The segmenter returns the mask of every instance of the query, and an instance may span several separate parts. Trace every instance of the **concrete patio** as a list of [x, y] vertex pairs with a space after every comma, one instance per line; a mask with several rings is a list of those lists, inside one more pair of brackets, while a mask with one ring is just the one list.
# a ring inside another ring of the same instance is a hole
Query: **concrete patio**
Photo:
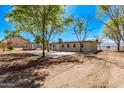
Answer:
[[[59, 57], [68, 55], [72, 55], [76, 53], [77, 52], [67, 52], [53, 51], [48, 51], [50, 52], [45, 51], [45, 56], [50, 57], [56, 58]], [[35, 50], [32, 50], [28, 51], [24, 51], [24, 53], [28, 53], [37, 55], [42, 56], [42, 51]]]

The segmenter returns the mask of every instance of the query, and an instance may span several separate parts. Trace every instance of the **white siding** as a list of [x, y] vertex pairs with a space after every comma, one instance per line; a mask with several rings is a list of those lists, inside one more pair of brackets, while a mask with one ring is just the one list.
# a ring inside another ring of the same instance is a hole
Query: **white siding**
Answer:
[[[67, 51], [70, 52], [68, 51], [73, 52], [79, 52], [80, 50], [80, 44], [76, 42], [75, 43], [73, 42], [69, 42], [67, 43], [68, 42], [64, 43], [57, 43], [52, 44], [52, 48], [50, 48], [54, 51]], [[82, 49], [82, 52], [87, 53], [93, 53], [97, 52], [97, 43], [95, 42], [84, 42], [84, 45]], [[62, 48], [62, 44], [65, 46], [63, 47]], [[76, 46], [77, 47], [74, 47], [74, 43]], [[69, 48], [67, 45], [69, 44]]]

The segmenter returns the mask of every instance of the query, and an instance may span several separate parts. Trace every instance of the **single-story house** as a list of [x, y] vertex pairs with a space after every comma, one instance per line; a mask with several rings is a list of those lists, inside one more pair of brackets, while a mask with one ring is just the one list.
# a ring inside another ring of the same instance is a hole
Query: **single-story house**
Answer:
[[30, 43], [26, 43], [23, 45], [23, 49], [26, 50], [34, 50], [40, 48], [41, 50], [41, 44], [39, 44], [32, 42], [28, 42]]
[[10, 43], [16, 48], [23, 48], [24, 44], [31, 42], [27, 39], [20, 37], [11, 37], [13, 38], [6, 39], [1, 42], [6, 43]]
[[34, 50], [38, 48], [42, 49], [41, 48], [41, 45], [33, 42], [31, 42], [27, 39], [20, 37], [11, 37], [13, 38], [6, 39], [2, 41], [5, 45], [6, 44], [10, 43], [16, 48], [23, 48], [25, 50]]
[[[50, 44], [50, 49], [54, 51], [62, 51], [75, 52], [80, 52], [80, 42], [76, 41], [68, 41], [64, 42], [55, 42]], [[89, 40], [90, 41], [85, 41], [83, 42], [83, 46], [81, 50], [82, 50], [83, 53], [96, 53], [98, 49], [97, 48], [97, 43], [98, 45], [97, 41], [93, 41]]]

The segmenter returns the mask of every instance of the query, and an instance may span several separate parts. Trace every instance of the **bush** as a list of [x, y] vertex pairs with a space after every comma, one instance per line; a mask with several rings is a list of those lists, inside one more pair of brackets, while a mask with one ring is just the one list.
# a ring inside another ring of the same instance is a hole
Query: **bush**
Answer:
[[12, 50], [14, 49], [14, 46], [11, 44], [10, 43], [7, 47], [7, 49]]
[[2, 44], [0, 42], [0, 48], [2, 48]]

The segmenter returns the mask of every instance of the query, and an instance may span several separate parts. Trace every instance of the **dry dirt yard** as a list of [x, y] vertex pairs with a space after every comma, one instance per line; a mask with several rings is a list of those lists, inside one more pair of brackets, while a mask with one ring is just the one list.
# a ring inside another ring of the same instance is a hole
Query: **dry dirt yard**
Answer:
[[124, 52], [119, 52], [121, 53], [109, 51], [111, 52], [104, 51], [97, 54], [78, 54], [68, 55], [56, 58], [48, 57], [44, 58], [44, 59], [39, 56], [27, 53], [12, 53], [0, 54], [0, 87], [27, 87], [25, 88], [32, 87], [40, 87], [49, 88], [47, 87], [54, 88], [58, 87], [61, 88], [61, 87], [68, 88], [95, 88], [124, 87]]

